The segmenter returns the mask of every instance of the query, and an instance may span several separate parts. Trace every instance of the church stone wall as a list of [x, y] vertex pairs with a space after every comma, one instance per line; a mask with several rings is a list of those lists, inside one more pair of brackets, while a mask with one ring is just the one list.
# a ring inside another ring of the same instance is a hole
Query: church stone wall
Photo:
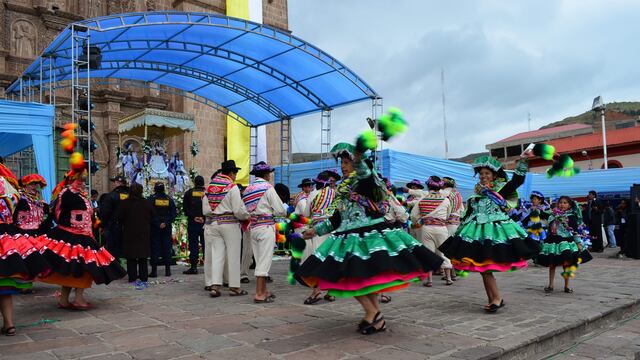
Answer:
[[[119, 119], [148, 108], [187, 113], [195, 117], [197, 129], [195, 133], [175, 137], [169, 141], [168, 153], [180, 152], [188, 170], [193, 164], [206, 179], [224, 159], [225, 151], [226, 120], [224, 115], [209, 107], [196, 101], [148, 89], [130, 87], [122, 85], [93, 86], [92, 99], [96, 106], [92, 119], [96, 126], [95, 139], [100, 148], [93, 155], [102, 170], [94, 175], [94, 186], [100, 193], [110, 190], [108, 179], [116, 174], [116, 148], [118, 144], [117, 123]], [[4, 91], [44, 49], [67, 24], [86, 18], [138, 11], [171, 10], [211, 12], [224, 14], [226, 10], [226, 0], [5, 0], [0, 6], [0, 96], [4, 97]], [[288, 30], [287, 0], [263, 0], [263, 23]], [[273, 165], [280, 162], [280, 124], [274, 124], [267, 127], [268, 141], [268, 159]], [[57, 108], [58, 125], [70, 120], [69, 108]], [[189, 151], [193, 139], [199, 143], [200, 152], [194, 161]], [[57, 104], [70, 102], [68, 91], [57, 91]], [[65, 164], [61, 159], [58, 164]]]

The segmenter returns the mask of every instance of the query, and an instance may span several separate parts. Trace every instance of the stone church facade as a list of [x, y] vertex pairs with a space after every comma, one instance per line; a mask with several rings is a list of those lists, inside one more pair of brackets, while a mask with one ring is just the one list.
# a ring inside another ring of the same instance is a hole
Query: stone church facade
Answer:
[[[185, 114], [195, 119], [197, 131], [173, 137], [167, 143], [167, 153], [179, 152], [184, 160], [187, 170], [193, 166], [206, 178], [219, 166], [225, 157], [226, 118], [223, 114], [197, 101], [155, 90], [114, 83], [110, 85], [92, 85], [92, 102], [96, 105], [91, 117], [95, 125], [94, 140], [99, 147], [93, 155], [101, 170], [93, 176], [93, 187], [101, 193], [110, 190], [109, 177], [115, 176], [117, 162], [116, 149], [119, 144], [117, 125], [120, 119], [147, 109], [155, 109]], [[226, 14], [226, 0], [4, 0], [0, 5], [0, 81], [0, 96], [4, 96], [4, 91], [42, 51], [69, 23], [87, 18], [113, 14], [141, 11], [170, 10]], [[263, 0], [263, 23], [283, 29], [288, 30], [287, 0]], [[280, 163], [280, 124], [267, 125], [267, 146], [269, 163], [276, 164]], [[70, 120], [67, 108], [59, 107], [57, 111], [57, 125]], [[68, 93], [58, 89], [56, 104], [69, 103]], [[194, 159], [189, 151], [193, 140], [199, 143], [200, 152]], [[58, 158], [58, 176], [60, 176], [67, 165], [63, 158]], [[130, 138], [135, 143], [140, 144], [141, 138]]]

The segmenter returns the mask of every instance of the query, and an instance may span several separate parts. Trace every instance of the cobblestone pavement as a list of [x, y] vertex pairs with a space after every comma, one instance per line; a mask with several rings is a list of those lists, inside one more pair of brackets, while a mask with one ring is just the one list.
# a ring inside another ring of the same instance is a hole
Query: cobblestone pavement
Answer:
[[584, 335], [568, 346], [564, 346], [543, 357], [537, 357], [537, 359], [554, 360], [605, 359], [640, 359], [640, 312], [637, 312], [630, 317], [612, 324], [599, 330]]
[[[446, 287], [438, 279], [432, 289], [416, 285], [405, 291], [391, 293], [394, 301], [382, 307], [390, 329], [386, 333], [364, 336], [353, 331], [361, 316], [360, 308], [354, 299], [339, 299], [335, 302], [309, 306], [301, 305], [309, 290], [300, 286], [290, 286], [286, 282], [287, 261], [274, 263], [272, 291], [278, 296], [273, 304], [255, 305], [251, 296], [210, 298], [203, 288], [203, 275], [192, 276], [182, 275], [182, 267], [174, 266], [174, 273], [181, 274], [170, 278], [158, 277], [159, 282], [144, 290], [137, 290], [123, 280], [107, 286], [96, 286], [87, 292], [96, 309], [84, 312], [59, 310], [55, 306], [54, 287], [36, 283], [35, 294], [15, 297], [15, 317], [19, 334], [12, 338], [0, 336], [0, 359], [155, 359], [332, 359], [355, 358], [378, 359], [484, 359], [512, 355], [509, 351], [537, 342], [551, 334], [560, 334], [571, 327], [596, 320], [615, 309], [626, 307], [638, 312], [637, 304], [640, 300], [640, 261], [609, 258], [613, 254], [610, 250], [579, 269], [574, 285], [575, 294], [564, 294], [559, 277], [553, 294], [542, 292], [547, 276], [546, 268], [532, 267], [527, 270], [496, 275], [507, 306], [496, 314], [485, 314], [481, 309], [486, 300], [479, 275], [473, 274]], [[605, 347], [626, 346], [620, 355], [624, 357], [637, 351], [640, 321], [632, 319], [621, 326], [588, 340], [560, 356], [573, 359], [581, 357], [598, 358]], [[35, 325], [46, 320], [59, 320], [45, 325]], [[243, 285], [251, 292], [253, 283]]]

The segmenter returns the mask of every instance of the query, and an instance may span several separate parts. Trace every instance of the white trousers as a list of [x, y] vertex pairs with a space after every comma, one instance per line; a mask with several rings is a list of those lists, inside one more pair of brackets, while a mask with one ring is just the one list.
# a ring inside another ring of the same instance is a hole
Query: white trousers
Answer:
[[439, 246], [446, 241], [449, 236], [449, 233], [446, 226], [423, 226], [418, 229], [418, 234], [423, 245], [433, 252], [437, 255], [444, 259], [442, 266], [442, 268], [447, 269], [451, 269], [452, 265], [449, 259], [445, 257], [443, 253], [438, 250]]
[[306, 241], [306, 245], [304, 250], [303, 252], [303, 256], [301, 260], [301, 264], [302, 263], [307, 260], [307, 258], [311, 256], [320, 246], [330, 235], [331, 234], [325, 234], [327, 235], [319, 236], [315, 236], [311, 239]]
[[454, 224], [456, 225], [446, 225], [449, 235], [450, 236], [456, 235], [455, 234], [460, 225], [458, 224]]
[[242, 250], [241, 273], [241, 278], [249, 278], [249, 273], [252, 262], [253, 252], [252, 247], [252, 243], [250, 235], [250, 230], [245, 230], [242, 235]]
[[272, 262], [276, 237], [275, 226], [272, 225], [268, 226], [260, 226], [251, 229], [250, 233], [253, 255], [255, 259], [256, 265], [254, 273], [255, 277], [264, 277], [268, 276]]
[[228, 282], [230, 287], [235, 288], [240, 288], [240, 261], [241, 233], [239, 224], [221, 224], [214, 223], [209, 225], [205, 225], [205, 261], [204, 265], [205, 281], [205, 286], [219, 285]]

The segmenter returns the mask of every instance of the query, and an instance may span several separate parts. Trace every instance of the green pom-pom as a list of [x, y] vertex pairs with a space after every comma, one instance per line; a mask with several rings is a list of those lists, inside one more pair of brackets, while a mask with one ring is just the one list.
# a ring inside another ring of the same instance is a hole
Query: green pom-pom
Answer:
[[378, 129], [381, 133], [382, 140], [387, 141], [394, 136], [406, 132], [408, 126], [402, 115], [402, 112], [397, 108], [391, 108], [388, 109], [387, 113], [383, 114], [378, 121]]
[[303, 252], [306, 247], [306, 241], [298, 234], [293, 234], [293, 235], [289, 237], [289, 240], [291, 252], [292, 257], [296, 259], [301, 259], [303, 254]]
[[456, 274], [460, 277], [464, 278], [468, 277], [469, 273], [468, 271], [462, 270], [456, 270]]
[[539, 156], [544, 159], [547, 160], [553, 160], [553, 156], [555, 155], [555, 149], [556, 148], [551, 145], [545, 144], [535, 144], [533, 150], [534, 155]]
[[377, 136], [373, 130], [367, 130], [358, 137], [356, 141], [356, 150], [362, 154], [368, 150], [375, 150], [377, 147]]
[[294, 277], [294, 273], [293, 273], [289, 271], [288, 273], [287, 280], [290, 285], [295, 285], [296, 281]]
[[580, 172], [580, 168], [575, 167], [573, 158], [566, 154], [564, 154], [559, 157], [557, 161], [553, 163], [551, 168], [547, 170], [547, 177], [551, 178], [555, 176], [560, 177], [570, 177], [574, 176]]

